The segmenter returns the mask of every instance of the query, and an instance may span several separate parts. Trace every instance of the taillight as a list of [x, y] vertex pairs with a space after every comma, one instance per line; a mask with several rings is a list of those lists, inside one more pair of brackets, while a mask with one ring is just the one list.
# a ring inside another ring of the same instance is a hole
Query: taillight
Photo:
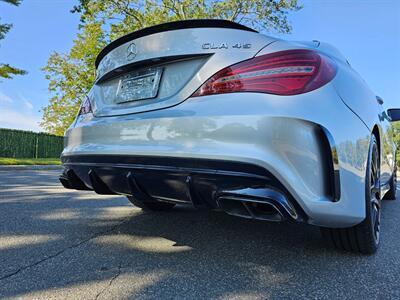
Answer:
[[280, 95], [294, 95], [308, 92], [316, 89], [324, 85], [334, 78], [337, 69], [335, 63], [328, 57], [315, 51], [303, 49], [305, 50], [287, 50], [264, 55], [244, 61], [226, 68], [218, 72], [206, 81], [192, 96], [193, 97], [216, 94], [239, 92], [256, 92]]
[[90, 113], [92, 113], [92, 109], [90, 101], [88, 97], [86, 97], [86, 98], [81, 105], [81, 107], [80, 107], [78, 115], [82, 115]]

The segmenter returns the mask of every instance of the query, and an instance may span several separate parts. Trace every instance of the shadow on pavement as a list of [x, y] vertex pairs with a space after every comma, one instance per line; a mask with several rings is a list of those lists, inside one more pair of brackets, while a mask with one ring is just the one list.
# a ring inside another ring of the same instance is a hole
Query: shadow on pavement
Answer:
[[[107, 197], [85, 192], [71, 192], [61, 189], [56, 181], [56, 172], [35, 171], [15, 174], [0, 173], [0, 297], [84, 297], [124, 298], [131, 297], [154, 298], [230, 298], [235, 296], [261, 298], [305, 297], [309, 298], [366, 297], [372, 293], [378, 297], [393, 297], [398, 295], [400, 286], [397, 279], [400, 274], [399, 241], [396, 218], [400, 209], [396, 201], [385, 202], [383, 226], [383, 244], [377, 256], [362, 256], [339, 252], [325, 247], [317, 228], [307, 225], [286, 223], [280, 224], [248, 220], [232, 217], [220, 212], [208, 211], [198, 211], [185, 207], [178, 207], [171, 212], [145, 213], [131, 206], [124, 197]], [[382, 290], [382, 282], [391, 287]]]

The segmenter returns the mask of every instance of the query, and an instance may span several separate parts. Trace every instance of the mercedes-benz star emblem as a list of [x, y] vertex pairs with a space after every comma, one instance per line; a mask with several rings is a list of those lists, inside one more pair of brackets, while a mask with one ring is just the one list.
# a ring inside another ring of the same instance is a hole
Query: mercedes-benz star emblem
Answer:
[[127, 51], [127, 59], [130, 60], [134, 59], [136, 57], [137, 53], [137, 48], [135, 43], [132, 43], [128, 46]]

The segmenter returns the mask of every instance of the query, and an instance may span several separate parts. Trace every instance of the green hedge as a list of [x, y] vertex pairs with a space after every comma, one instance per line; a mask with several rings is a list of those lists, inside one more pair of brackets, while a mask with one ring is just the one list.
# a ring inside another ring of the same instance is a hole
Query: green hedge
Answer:
[[27, 131], [8, 129], [4, 129], [0, 128], [0, 157], [17, 158], [54, 158], [59, 157], [63, 149], [63, 137], [42, 133], [38, 133]]

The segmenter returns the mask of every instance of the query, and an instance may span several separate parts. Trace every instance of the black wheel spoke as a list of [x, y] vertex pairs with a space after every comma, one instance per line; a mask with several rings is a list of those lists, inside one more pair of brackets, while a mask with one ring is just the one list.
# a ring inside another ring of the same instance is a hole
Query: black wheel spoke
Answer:
[[343, 250], [360, 252], [366, 254], [372, 254], [376, 252], [379, 246], [380, 241], [381, 221], [381, 184], [380, 177], [381, 173], [380, 166], [380, 158], [379, 147], [377, 141], [376, 136], [372, 133], [368, 154], [365, 176], [365, 190], [364, 199], [359, 199], [364, 201], [365, 205], [365, 214], [366, 218], [360, 223], [354, 226], [346, 228], [321, 228], [321, 231], [325, 238], [335, 247]]
[[376, 175], [375, 163], [374, 165], [374, 163], [371, 163], [371, 179], [375, 179]]
[[377, 198], [378, 194], [379, 196], [380, 185], [379, 187], [379, 182], [375, 182], [371, 187], [371, 197]]
[[379, 241], [380, 235], [380, 217], [381, 213], [380, 194], [380, 175], [379, 158], [377, 149], [375, 148], [372, 153], [371, 157], [370, 166], [370, 204], [371, 220], [373, 232], [376, 243], [380, 242]]

